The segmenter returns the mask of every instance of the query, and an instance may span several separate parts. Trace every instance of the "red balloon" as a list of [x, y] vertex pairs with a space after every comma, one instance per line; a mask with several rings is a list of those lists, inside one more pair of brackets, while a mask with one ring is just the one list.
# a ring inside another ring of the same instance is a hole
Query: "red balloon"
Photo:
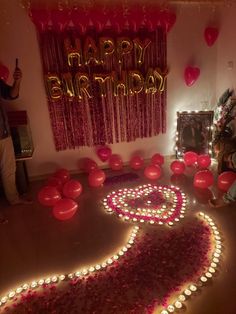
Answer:
[[54, 175], [56, 177], [60, 178], [63, 182], [63, 183], [67, 182], [70, 178], [70, 175], [68, 170], [66, 169], [60, 169], [56, 171]]
[[157, 153], [153, 155], [151, 159], [151, 164], [156, 165], [157, 165], [161, 166], [164, 162], [164, 158], [161, 154]]
[[197, 162], [198, 157], [197, 153], [190, 151], [188, 153], [187, 151], [184, 155], [184, 161], [186, 166], [188, 166], [192, 165], [196, 162]]
[[172, 162], [170, 166], [170, 168], [174, 174], [182, 174], [185, 170], [185, 164], [183, 162], [176, 160]]
[[197, 172], [194, 177], [194, 187], [198, 188], [205, 189], [214, 184], [214, 178], [212, 172], [209, 170], [201, 170]]
[[9, 75], [9, 71], [8, 69], [5, 65], [1, 64], [0, 65], [0, 79], [4, 81], [5, 82], [7, 82]]
[[78, 205], [74, 200], [65, 198], [60, 200], [59, 200], [53, 208], [53, 214], [56, 219], [64, 221], [72, 218], [76, 212], [78, 208]]
[[157, 165], [150, 165], [146, 167], [144, 171], [144, 174], [148, 179], [155, 180], [160, 178], [162, 171], [161, 172], [161, 167]]
[[57, 189], [56, 187], [50, 186], [45, 186], [39, 191], [38, 196], [38, 200], [40, 203], [41, 204], [45, 206], [53, 206], [61, 199], [61, 195]]
[[105, 26], [107, 22], [109, 17], [108, 18], [107, 12], [106, 12], [101, 4], [96, 4], [96, 6], [94, 6], [90, 9], [89, 13], [91, 20], [97, 31], [101, 31]]
[[88, 180], [90, 186], [93, 187], [98, 187], [102, 185], [104, 183], [105, 179], [105, 175], [104, 171], [100, 169], [97, 169], [89, 173]]
[[117, 4], [114, 11], [113, 9], [114, 16], [112, 18], [112, 24], [115, 25], [116, 25], [118, 32], [121, 32], [126, 26], [130, 24], [128, 20], [127, 15], [124, 14], [124, 9], [122, 5], [117, 3]]
[[123, 166], [123, 164], [122, 160], [120, 156], [116, 154], [112, 154], [114, 155], [111, 155], [109, 162], [110, 168], [113, 170], [121, 170]]
[[185, 81], [187, 86], [191, 86], [195, 83], [198, 78], [200, 74], [200, 69], [198, 67], [194, 67], [188, 66], [185, 70], [184, 75]]
[[197, 161], [199, 168], [208, 168], [211, 164], [211, 159], [209, 155], [199, 155], [197, 159]]
[[217, 184], [219, 189], [223, 190], [223, 191], [227, 192], [230, 187], [234, 182], [236, 179], [236, 173], [231, 171], [226, 171], [222, 173], [218, 176]]
[[142, 157], [138, 156], [133, 156], [130, 161], [130, 167], [135, 170], [141, 169], [144, 163], [144, 161]]
[[85, 32], [90, 22], [90, 15], [89, 17], [88, 13], [85, 8], [80, 7], [71, 11], [71, 19], [74, 25], [75, 26], [81, 30], [83, 32]]
[[49, 186], [53, 186], [57, 188], [59, 192], [60, 191], [61, 193], [63, 186], [63, 180], [58, 177], [53, 176], [49, 178], [46, 185]]
[[112, 153], [111, 149], [109, 147], [103, 146], [105, 147], [102, 147], [97, 150], [97, 154], [101, 161], [103, 162], [107, 161], [110, 157]]
[[50, 17], [49, 12], [43, 9], [31, 9], [29, 13], [30, 16], [33, 22], [34, 23], [38, 30], [42, 32], [45, 31], [49, 23], [50, 19]]
[[144, 23], [145, 21], [147, 25], [146, 25], [150, 31], [153, 31], [154, 29], [162, 24], [162, 18], [161, 14], [160, 9], [157, 4], [151, 3], [150, 3], [146, 6], [145, 11], [146, 9], [146, 22], [144, 19]]
[[51, 10], [51, 21], [52, 19], [53, 29], [54, 29], [59, 32], [62, 32], [66, 27], [69, 24], [70, 20], [70, 14], [69, 10], [68, 10], [62, 9], [64, 10]]
[[97, 163], [93, 160], [89, 158], [86, 158], [84, 161], [83, 170], [84, 168], [85, 172], [89, 173], [94, 170], [98, 168], [98, 167]]
[[134, 31], [137, 31], [140, 27], [144, 25], [145, 22], [144, 15], [142, 8], [142, 6], [138, 4], [134, 5], [136, 6], [130, 6], [129, 11], [130, 19], [132, 22], [132, 24]]
[[65, 183], [65, 184], [63, 188], [63, 195], [68, 198], [75, 199], [81, 194], [82, 190], [82, 186], [79, 181], [72, 179]]
[[219, 33], [219, 30], [217, 28], [213, 27], [207, 27], [204, 32], [204, 34], [205, 40], [208, 46], [212, 46], [215, 42], [218, 37]]

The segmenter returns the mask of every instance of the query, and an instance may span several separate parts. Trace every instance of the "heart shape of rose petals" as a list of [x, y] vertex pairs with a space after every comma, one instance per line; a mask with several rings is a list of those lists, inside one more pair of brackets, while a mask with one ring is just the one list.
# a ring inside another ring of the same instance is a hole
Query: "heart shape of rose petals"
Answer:
[[[55, 284], [59, 279], [55, 276], [41, 281], [46, 283], [41, 291], [36, 292], [30, 289], [22, 294], [20, 299], [15, 298], [15, 302], [8, 313], [13, 314], [32, 312], [36, 314], [48, 312], [52, 313], [59, 309], [63, 313], [70, 313], [74, 312], [87, 314], [94, 313], [150, 313], [157, 312], [162, 314], [177, 312], [183, 307], [183, 303], [195, 295], [215, 276], [218, 265], [222, 247], [219, 232], [212, 219], [207, 215], [200, 213], [201, 220], [192, 217], [179, 228], [172, 229], [166, 228], [162, 230], [154, 229], [135, 240], [134, 246], [127, 245], [122, 256], [121, 261], [117, 262], [117, 255], [110, 257], [104, 265], [95, 265], [79, 272], [72, 273], [66, 276], [72, 280], [57, 290]], [[138, 227], [134, 227], [131, 237], [137, 233]], [[38, 282], [32, 282], [31, 287], [35, 288]], [[15, 297], [12, 290], [9, 294], [9, 298]], [[25, 289], [23, 284], [22, 289]]]
[[115, 212], [120, 218], [135, 222], [148, 222], [151, 224], [157, 224], [161, 225], [166, 224], [170, 226], [184, 217], [186, 202], [185, 194], [177, 187], [171, 186], [160, 186], [149, 184], [147, 185], [139, 186], [134, 189], [130, 188], [121, 189], [116, 192], [110, 193], [103, 201], [104, 206], [107, 211], [111, 213]]

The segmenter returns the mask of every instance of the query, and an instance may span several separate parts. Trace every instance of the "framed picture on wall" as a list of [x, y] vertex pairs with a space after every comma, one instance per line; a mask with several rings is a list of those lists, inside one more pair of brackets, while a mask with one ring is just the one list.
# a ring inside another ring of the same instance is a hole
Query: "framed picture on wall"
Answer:
[[189, 151], [193, 151], [199, 154], [207, 154], [212, 155], [212, 141], [213, 119], [214, 111], [184, 111], [182, 112], [177, 112], [177, 120], [176, 143], [176, 157], [181, 158], [185, 152]]

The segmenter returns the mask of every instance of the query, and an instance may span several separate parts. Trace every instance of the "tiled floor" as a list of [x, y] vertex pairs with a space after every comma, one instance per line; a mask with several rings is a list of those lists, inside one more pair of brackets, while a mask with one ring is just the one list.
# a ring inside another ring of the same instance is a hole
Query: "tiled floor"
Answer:
[[[72, 176], [79, 179], [83, 185], [83, 192], [79, 199], [79, 209], [75, 216], [69, 221], [60, 222], [53, 217], [51, 209], [41, 206], [37, 201], [37, 193], [44, 182], [31, 182], [29, 192], [34, 201], [33, 205], [8, 206], [4, 199], [0, 200], [1, 210], [8, 219], [8, 224], [0, 225], [0, 296], [6, 292], [22, 283], [57, 273], [67, 273], [86, 265], [93, 264], [106, 257], [113, 252], [125, 242], [125, 238], [130, 229], [130, 225], [121, 221], [114, 216], [107, 215], [102, 209], [101, 200], [109, 191], [123, 187], [129, 187], [151, 182], [142, 176], [142, 172], [136, 172], [141, 176], [137, 181], [120, 183], [113, 186], [108, 185], [96, 189], [88, 187], [86, 175]], [[231, 206], [223, 209], [210, 209], [206, 201], [213, 193], [209, 190], [201, 192], [194, 190], [192, 182], [194, 169], [189, 168], [185, 177], [174, 178], [169, 172], [167, 164], [163, 177], [157, 183], [164, 184], [173, 183], [180, 186], [187, 195], [189, 201], [188, 206], [189, 214], [199, 211], [208, 212], [216, 222], [218, 227], [223, 234], [224, 244], [223, 260], [218, 274], [210, 284], [187, 303], [187, 308], [181, 312], [192, 314], [236, 314], [236, 252], [235, 248], [236, 242], [236, 207]], [[120, 174], [122, 172], [108, 172], [107, 176]], [[216, 196], [217, 191], [214, 186], [212, 190]], [[122, 171], [129, 172], [130, 168]]]

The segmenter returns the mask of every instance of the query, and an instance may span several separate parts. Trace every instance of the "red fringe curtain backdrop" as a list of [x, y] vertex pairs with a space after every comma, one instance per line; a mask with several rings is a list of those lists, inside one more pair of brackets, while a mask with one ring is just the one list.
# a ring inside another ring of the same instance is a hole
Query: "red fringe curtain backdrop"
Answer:
[[103, 13], [99, 15], [99, 11], [88, 12], [70, 11], [47, 11], [31, 9], [31, 17], [37, 28], [48, 100], [48, 105], [56, 150], [70, 149], [82, 146], [93, 146], [125, 141], [129, 142], [139, 138], [145, 138], [157, 135], [166, 131], [166, 78], [167, 74], [166, 45], [167, 32], [174, 22], [175, 18], [173, 15], [170, 23], [170, 14], [163, 20], [163, 14], [154, 16], [155, 24], [148, 24], [135, 13], [136, 23], [132, 23], [127, 20], [121, 20], [118, 9], [106, 21]]

